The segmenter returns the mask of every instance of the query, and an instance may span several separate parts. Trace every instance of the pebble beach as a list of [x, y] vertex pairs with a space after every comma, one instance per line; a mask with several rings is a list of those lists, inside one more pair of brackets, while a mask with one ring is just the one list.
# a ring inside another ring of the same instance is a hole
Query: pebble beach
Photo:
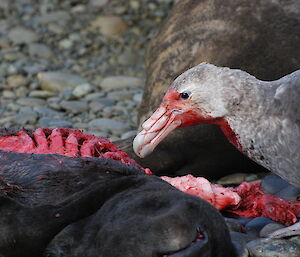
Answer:
[[175, 2], [171, 0], [149, 1], [92, 0], [88, 1], [42, 1], [38, 4], [32, 0], [20, 0], [16, 1], [1, 1], [0, 8], [0, 127], [16, 128], [25, 127], [31, 129], [38, 127], [67, 127], [84, 130], [95, 135], [109, 138], [113, 141], [126, 138], [136, 134], [137, 124], [136, 119], [138, 106], [142, 97], [142, 92], [145, 81], [145, 57], [146, 45], [153, 35], [157, 27], [163, 20]]

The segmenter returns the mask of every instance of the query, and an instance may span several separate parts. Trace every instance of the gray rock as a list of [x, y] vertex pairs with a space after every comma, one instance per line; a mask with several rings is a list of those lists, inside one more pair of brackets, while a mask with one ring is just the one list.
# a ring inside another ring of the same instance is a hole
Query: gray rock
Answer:
[[62, 99], [67, 100], [74, 100], [75, 98], [73, 94], [73, 91], [70, 89], [65, 89], [60, 92], [60, 97], [62, 97]]
[[114, 92], [109, 92], [107, 95], [107, 97], [115, 100], [118, 101], [131, 100], [133, 97], [133, 93], [129, 91], [112, 91]]
[[94, 129], [97, 130], [101, 130], [105, 132], [112, 132], [121, 133], [129, 129], [129, 126], [123, 122], [113, 119], [103, 118], [99, 118], [89, 122], [89, 127]]
[[289, 186], [289, 183], [284, 180], [280, 177], [274, 174], [270, 174], [272, 175], [269, 175], [264, 178], [261, 183], [261, 187], [264, 192], [270, 194], [275, 194], [280, 191]]
[[91, 134], [96, 136], [104, 138], [108, 138], [109, 136], [110, 135], [106, 132], [101, 131], [97, 131], [87, 130], [86, 132], [87, 134]]
[[48, 105], [50, 108], [55, 110], [60, 111], [61, 109], [60, 103], [61, 99], [58, 97], [51, 97], [53, 98], [49, 98], [47, 99]]
[[243, 182], [244, 180], [245, 182], [245, 178], [247, 174], [245, 173], [236, 173], [232, 174], [225, 176], [221, 178], [217, 181], [218, 184], [227, 185], [239, 184]]
[[89, 5], [93, 8], [98, 8], [103, 6], [108, 3], [108, 0], [89, 0]]
[[24, 113], [20, 113], [16, 115], [12, 121], [16, 124], [21, 126], [24, 125], [29, 124], [33, 124], [35, 123], [37, 119], [37, 115], [34, 113], [30, 113], [26, 112]]
[[86, 112], [88, 109], [88, 104], [86, 102], [82, 101], [62, 101], [60, 104], [60, 106], [64, 109], [68, 111], [75, 112]]
[[128, 28], [124, 21], [119, 17], [117, 16], [108, 15], [106, 16], [101, 16], [97, 17], [94, 21], [92, 21], [90, 26], [90, 30], [99, 30], [104, 35], [110, 37], [114, 37], [119, 35], [123, 32], [127, 30]]
[[7, 78], [7, 85], [11, 88], [17, 88], [26, 86], [28, 82], [28, 80], [22, 75], [16, 74], [18, 75], [12, 75]]
[[136, 53], [131, 50], [128, 50], [124, 52], [118, 56], [118, 63], [122, 64], [123, 65], [128, 65], [136, 63], [138, 56]]
[[273, 232], [277, 230], [285, 227], [284, 225], [277, 223], [270, 223], [266, 225], [260, 230], [259, 235], [261, 237], [266, 237]]
[[88, 83], [84, 84], [83, 84], [76, 86], [76, 87], [73, 91], [73, 95], [77, 97], [78, 98], [80, 98], [86, 95], [90, 92], [92, 91], [92, 86]]
[[36, 106], [32, 109], [34, 109], [34, 111], [42, 116], [48, 116], [52, 117], [61, 116], [64, 114], [62, 112], [58, 112], [51, 109], [47, 107], [43, 106]]
[[247, 234], [251, 234], [257, 236], [258, 236], [261, 229], [268, 224], [272, 223], [276, 223], [274, 221], [268, 218], [264, 217], [257, 217], [255, 218], [254, 218], [246, 224], [245, 229], [246, 227], [246, 232]]
[[45, 105], [48, 103], [45, 100], [36, 98], [32, 98], [26, 97], [28, 98], [20, 98], [17, 100], [17, 104], [24, 106], [32, 106]]
[[72, 47], [73, 46], [73, 42], [71, 40], [67, 39], [64, 39], [59, 42], [59, 47], [62, 49], [68, 49]]
[[26, 113], [30, 114], [33, 113], [33, 108], [29, 106], [22, 106], [24, 107], [20, 107], [19, 110], [20, 113]]
[[[96, 112], [103, 111], [104, 108], [113, 106], [115, 104], [115, 100], [108, 98], [101, 98], [96, 100], [95, 100], [90, 103], [89, 106], [90, 110], [95, 113]], [[111, 108], [110, 111], [111, 113]]]
[[91, 101], [96, 100], [102, 98], [105, 94], [102, 92], [95, 92], [97, 93], [92, 93], [85, 96], [84, 99], [87, 101]]
[[21, 109], [24, 109], [24, 106], [23, 108], [19, 105], [13, 102], [14, 103], [11, 103], [7, 104], [7, 109], [11, 110], [12, 111], [17, 112]]
[[22, 67], [22, 69], [23, 71], [30, 74], [35, 74], [39, 72], [40, 72], [45, 69], [45, 66], [41, 64], [28, 63], [26, 64]]
[[31, 91], [29, 94], [29, 97], [33, 97], [38, 98], [46, 99], [54, 96], [55, 94], [54, 92], [42, 90], [33, 90], [35, 91]]
[[300, 255], [300, 246], [293, 242], [287, 240], [277, 239], [258, 239], [252, 241], [247, 244], [247, 248], [249, 252], [252, 257], [299, 257]]
[[48, 59], [52, 59], [54, 57], [53, 53], [47, 45], [36, 43], [31, 43], [33, 44], [29, 44], [29, 49], [28, 47], [29, 55], [32, 57], [38, 57]]
[[61, 24], [65, 24], [66, 21], [70, 20], [71, 17], [69, 13], [65, 11], [58, 11], [54, 12], [48, 13], [42, 15], [35, 18], [35, 22], [41, 24], [57, 23]]
[[102, 80], [100, 85], [101, 87], [102, 88], [108, 90], [114, 90], [123, 89], [126, 87], [130, 87], [134, 88], [141, 87], [144, 83], [142, 79], [136, 77], [120, 76], [110, 76], [112, 77], [107, 77]]
[[296, 188], [296, 187], [292, 185], [288, 185], [287, 187], [283, 189], [276, 193], [276, 197], [277, 196], [283, 199], [293, 201], [297, 201], [298, 198], [300, 194], [300, 188]]
[[88, 129], [89, 127], [87, 123], [78, 122], [73, 124], [73, 128], [78, 129]]
[[67, 121], [57, 120], [53, 120], [55, 121], [51, 121], [49, 124], [49, 127], [55, 128], [60, 127], [65, 127], [70, 128], [72, 127], [72, 123]]
[[40, 82], [42, 90], [55, 91], [61, 91], [67, 88], [72, 89], [73, 89], [80, 85], [87, 84], [88, 82], [84, 79], [76, 75], [68, 73], [60, 72], [39, 72], [37, 76]]
[[0, 125], [5, 127], [7, 123], [8, 123], [15, 119], [15, 116], [6, 116], [8, 117], [0, 118]]
[[39, 127], [71, 127], [72, 125], [72, 123], [66, 121], [50, 118], [52, 117], [44, 117], [39, 119], [38, 124]]
[[16, 96], [14, 92], [13, 91], [5, 90], [2, 92], [2, 97], [12, 99], [16, 98]]
[[300, 246], [300, 236], [294, 236], [289, 239], [288, 240], [295, 243]]
[[53, 33], [60, 35], [64, 33], [64, 27], [58, 24], [52, 23], [51, 22], [48, 26], [49, 31], [51, 31]]
[[28, 44], [37, 41], [38, 37], [36, 33], [26, 28], [20, 27], [16, 27], [12, 29], [11, 29], [9, 33], [8, 32], [8, 37], [13, 43], [14, 44]]

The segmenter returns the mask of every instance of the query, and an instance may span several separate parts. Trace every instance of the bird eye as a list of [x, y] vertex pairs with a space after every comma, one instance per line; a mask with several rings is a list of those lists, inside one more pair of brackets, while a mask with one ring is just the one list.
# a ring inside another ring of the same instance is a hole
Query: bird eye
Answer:
[[183, 99], [188, 99], [190, 95], [190, 92], [182, 92], [181, 94], [180, 92], [180, 97]]

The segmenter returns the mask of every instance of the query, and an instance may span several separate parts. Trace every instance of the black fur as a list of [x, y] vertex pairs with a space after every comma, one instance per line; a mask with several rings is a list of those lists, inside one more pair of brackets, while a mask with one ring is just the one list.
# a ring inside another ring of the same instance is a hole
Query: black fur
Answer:
[[[0, 173], [1, 177], [0, 214], [0, 256], [11, 257], [69, 256], [138, 257], [158, 257], [167, 254], [176, 257], [199, 256], [230, 257], [234, 256], [233, 250], [227, 228], [221, 215], [208, 203], [200, 199], [183, 193], [156, 177], [146, 175], [136, 167], [104, 158], [73, 158], [56, 155], [23, 154], [10, 152], [0, 151]], [[197, 229], [205, 236], [200, 241], [192, 244], [197, 234]]]

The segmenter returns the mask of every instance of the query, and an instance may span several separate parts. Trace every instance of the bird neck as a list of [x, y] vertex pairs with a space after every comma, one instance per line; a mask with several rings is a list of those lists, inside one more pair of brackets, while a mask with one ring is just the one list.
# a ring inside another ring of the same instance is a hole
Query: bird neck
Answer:
[[239, 151], [242, 151], [242, 146], [239, 140], [239, 136], [236, 133], [231, 127], [225, 118], [219, 118], [221, 119], [217, 119], [212, 123], [218, 125], [230, 143], [236, 147]]

